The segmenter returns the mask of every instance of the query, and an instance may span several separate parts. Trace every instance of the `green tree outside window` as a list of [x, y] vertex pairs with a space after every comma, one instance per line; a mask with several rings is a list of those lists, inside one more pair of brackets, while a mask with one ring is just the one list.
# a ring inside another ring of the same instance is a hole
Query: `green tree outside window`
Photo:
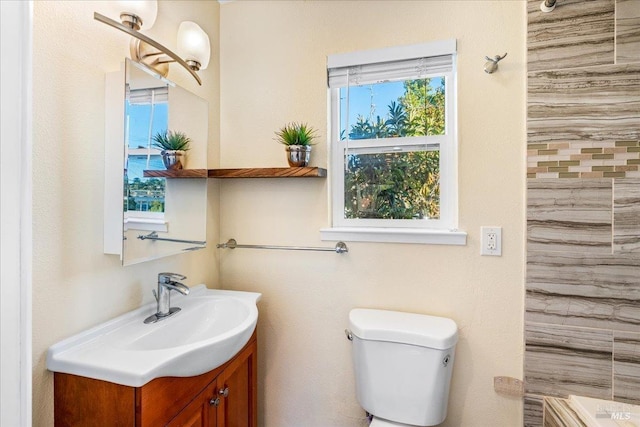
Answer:
[[[348, 165], [345, 175], [345, 218], [408, 219], [438, 219], [440, 215], [439, 151], [409, 151], [373, 154], [348, 154], [347, 159]], [[371, 106], [371, 119], [359, 115], [349, 131], [349, 139], [365, 139], [441, 135], [445, 135], [445, 94], [444, 79], [440, 79], [441, 84], [435, 87], [431, 85], [431, 78], [404, 81], [404, 94], [388, 105], [386, 117], [374, 116], [375, 106]]]

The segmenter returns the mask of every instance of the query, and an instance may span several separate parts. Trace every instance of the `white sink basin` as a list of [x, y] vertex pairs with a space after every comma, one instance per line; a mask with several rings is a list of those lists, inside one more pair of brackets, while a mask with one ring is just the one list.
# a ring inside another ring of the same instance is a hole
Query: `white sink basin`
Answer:
[[205, 289], [204, 284], [192, 288], [188, 296], [172, 293], [171, 305], [183, 309], [171, 317], [152, 324], [144, 324], [143, 320], [157, 310], [155, 302], [64, 340], [50, 347], [47, 356], [47, 368], [52, 371], [73, 374], [129, 386], [138, 387], [158, 377], [173, 376], [183, 377], [199, 375], [220, 366], [232, 358], [248, 341], [256, 327], [258, 312], [256, 305], [262, 294], [256, 293]]

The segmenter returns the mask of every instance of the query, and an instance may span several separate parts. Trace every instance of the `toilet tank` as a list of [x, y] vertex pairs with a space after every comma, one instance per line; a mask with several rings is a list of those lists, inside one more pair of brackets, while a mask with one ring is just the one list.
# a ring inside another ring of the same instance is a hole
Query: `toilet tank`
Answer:
[[349, 320], [353, 346], [352, 354], [355, 374], [357, 399], [364, 409], [375, 416], [396, 422], [420, 426], [430, 426], [440, 424], [446, 418], [451, 377], [457, 340], [457, 326], [453, 320], [441, 317], [391, 311], [358, 308], [350, 311]]

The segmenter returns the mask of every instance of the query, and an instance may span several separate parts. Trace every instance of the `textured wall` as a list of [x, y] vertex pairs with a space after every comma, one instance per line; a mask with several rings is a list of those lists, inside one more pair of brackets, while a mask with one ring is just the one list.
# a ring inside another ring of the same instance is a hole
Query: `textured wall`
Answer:
[[[129, 39], [127, 35], [94, 20], [93, 13], [108, 7], [107, 2], [53, 1], [35, 1], [34, 6], [33, 51], [33, 304], [33, 426], [53, 426], [53, 375], [45, 369], [46, 351], [50, 345], [64, 338], [152, 301], [151, 289], [155, 288], [158, 272], [167, 270], [186, 273], [190, 285], [205, 283], [210, 286], [217, 285], [216, 252], [212, 245], [208, 249], [123, 268], [117, 256], [103, 254], [103, 222], [105, 73], [117, 70], [128, 53]], [[218, 105], [218, 6], [217, 2], [184, 1], [174, 2], [161, 1], [156, 25], [148, 32], [174, 50], [179, 22], [190, 19], [199, 22], [208, 33], [214, 46], [210, 67], [203, 72], [203, 86], [199, 87], [187, 72], [173, 68], [170, 77], [184, 87], [209, 101], [209, 164], [217, 163]], [[210, 186], [208, 240], [217, 241], [217, 185]]]
[[633, 0], [600, 0], [596, 1], [560, 0], [552, 13], [540, 13], [538, 0], [530, 0], [528, 4], [528, 69], [527, 140], [528, 144], [527, 263], [525, 309], [525, 426], [542, 426], [542, 397], [574, 394], [633, 403], [640, 403], [640, 178], [640, 2]]
[[[521, 399], [499, 396], [493, 390], [494, 375], [521, 377], [524, 245], [525, 139], [525, 3], [509, 1], [446, 1], [237, 1], [221, 5], [221, 154], [223, 167], [286, 166], [285, 150], [273, 140], [273, 131], [290, 120], [306, 121], [321, 130], [320, 143], [313, 148], [312, 165], [327, 167], [327, 55], [452, 38], [458, 39], [460, 228], [469, 233], [467, 247], [452, 246], [347, 242], [351, 251], [345, 255], [240, 249], [220, 253], [221, 282], [225, 288], [263, 292], [259, 324], [259, 388], [261, 424], [271, 427], [342, 427], [366, 425], [364, 412], [356, 402], [350, 344], [342, 332], [348, 325], [348, 311], [354, 307], [370, 307], [448, 316], [456, 321], [460, 330], [446, 427], [515, 426], [522, 422]], [[284, 245], [333, 246], [319, 240], [319, 229], [329, 225], [328, 179], [274, 180], [226, 180], [221, 183], [221, 240], [233, 237], [242, 243]], [[503, 257], [480, 257], [480, 225], [503, 226]], [[492, 76], [483, 72], [484, 56], [499, 54], [510, 53]]]

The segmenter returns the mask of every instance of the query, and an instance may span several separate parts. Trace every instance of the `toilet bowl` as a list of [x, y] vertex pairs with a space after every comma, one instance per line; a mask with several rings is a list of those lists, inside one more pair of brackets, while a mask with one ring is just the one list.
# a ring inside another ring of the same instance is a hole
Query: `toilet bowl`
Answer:
[[356, 381], [356, 395], [361, 407], [373, 416], [371, 427], [383, 427], [433, 426], [443, 422], [446, 417], [450, 384], [457, 340], [457, 326], [453, 320], [441, 317], [391, 311], [358, 308], [351, 310], [349, 317], [349, 332], [352, 342], [352, 356]]

